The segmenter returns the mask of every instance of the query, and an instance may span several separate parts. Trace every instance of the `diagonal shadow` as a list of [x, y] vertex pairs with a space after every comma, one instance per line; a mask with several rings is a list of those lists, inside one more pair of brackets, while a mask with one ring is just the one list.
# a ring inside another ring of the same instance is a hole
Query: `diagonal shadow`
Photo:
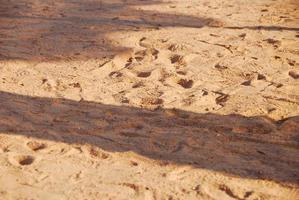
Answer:
[[113, 55], [126, 49], [118, 45], [114, 45], [107, 39], [106, 35], [118, 31], [137, 31], [155, 29], [162, 27], [189, 27], [200, 28], [206, 25], [213, 23], [213, 19], [174, 14], [168, 14], [138, 9], [137, 6], [141, 6], [162, 4], [161, 0], [150, 0], [146, 1], [136, 0], [96, 0], [76, 1], [72, 0], [56, 1], [44, 0], [46, 1], [21, 0], [15, 1], [5, 0], [1, 0], [0, 5], [0, 59], [5, 60], [15, 59], [34, 60], [65, 60], [71, 58], [78, 60], [94, 59], [109, 55]]
[[6, 0], [0, 0], [0, 60], [13, 60], [17, 59], [33, 61], [36, 60], [66, 60], [70, 59], [81, 60], [94, 59], [112, 56], [126, 50], [126, 48], [116, 44], [108, 39], [106, 36], [114, 32], [123, 31], [141, 31], [154, 29], [158, 29], [162, 27], [180, 27], [201, 28], [205, 26], [212, 27], [218, 27], [237, 30], [242, 29], [277, 31], [298, 31], [299, 28], [295, 28], [275, 26], [228, 26], [222, 27], [221, 22], [211, 18], [205, 17], [197, 17], [179, 14], [170, 14], [153, 11], [139, 9], [138, 6], [161, 5], [166, 4], [159, 0], [87, 0], [83, 1], [73, 0], [54, 1], [52, 0], [39, 1], [29, 0], [20, 0], [16, 1]]
[[170, 162], [181, 165], [190, 165], [198, 168], [202, 168], [241, 177], [255, 179], [264, 179], [288, 183], [298, 184], [299, 164], [299, 142], [298, 138], [299, 116], [277, 122], [261, 117], [246, 117], [238, 115], [199, 114], [180, 110], [162, 109], [154, 111], [132, 107], [105, 105], [99, 103], [82, 101], [78, 102], [70, 100], [26, 96], [4, 92], [0, 92], [0, 133], [23, 135], [49, 140], [65, 142], [71, 144], [91, 144], [110, 152], [118, 152], [133, 151], [140, 155], [166, 163]]

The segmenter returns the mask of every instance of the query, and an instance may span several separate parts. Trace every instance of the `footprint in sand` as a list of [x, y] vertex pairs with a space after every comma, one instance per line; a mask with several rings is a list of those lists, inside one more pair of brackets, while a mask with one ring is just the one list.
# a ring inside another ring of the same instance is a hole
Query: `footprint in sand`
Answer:
[[148, 49], [138, 51], [133, 54], [135, 55], [133, 55], [127, 59], [125, 66], [125, 68], [129, 68], [128, 69], [132, 68], [142, 62], [151, 62], [157, 59], [158, 57], [159, 51], [157, 49], [153, 48], [146, 48]]
[[266, 80], [266, 76], [262, 74], [259, 73], [257, 77], [257, 80]]
[[108, 75], [112, 78], [117, 78], [122, 76], [123, 74], [122, 73], [117, 71], [114, 71], [112, 72]]
[[88, 148], [88, 152], [90, 156], [94, 158], [103, 159], [103, 160], [108, 158], [111, 156], [108, 154], [103, 152], [96, 148], [92, 147], [90, 148]]
[[131, 58], [128, 58], [127, 62], [126, 60], [125, 68], [129, 68], [128, 69], [132, 67], [134, 61], [133, 57], [129, 57]]
[[295, 66], [296, 65], [296, 61], [291, 59], [287, 58], [287, 61], [290, 66]]
[[152, 44], [151, 41], [149, 41], [146, 37], [142, 37], [139, 41], [139, 45], [142, 47], [146, 48], [150, 48]]
[[130, 165], [134, 167], [135, 167], [139, 165], [138, 162], [134, 161], [130, 161]]
[[144, 83], [142, 82], [137, 82], [133, 84], [132, 87], [133, 88], [139, 88], [144, 86]]
[[182, 66], [186, 66], [186, 63], [183, 56], [181, 55], [175, 54], [171, 56], [170, 59], [171, 64], [175, 64], [176, 66], [176, 68], [178, 68]]
[[229, 96], [230, 95], [226, 94], [220, 92], [216, 92], [214, 93], [221, 95], [219, 96], [215, 99], [216, 104], [223, 106], [224, 106], [225, 102], [227, 102], [229, 98]]
[[278, 48], [281, 44], [281, 41], [270, 38], [267, 39], [262, 41], [268, 42], [266, 43], [273, 45], [274, 48]]
[[152, 48], [148, 50], [150, 54], [154, 57], [155, 61], [158, 57], [159, 51], [157, 49], [153, 48]]
[[289, 73], [288, 73], [290, 77], [292, 77], [294, 79], [299, 79], [299, 71], [291, 70], [293, 71], [289, 71]]
[[242, 81], [241, 85], [246, 86], [250, 86], [252, 81], [253, 80], [247, 80], [243, 82]]
[[137, 77], [146, 78], [150, 76], [151, 74], [150, 70], [149, 72], [137, 72]]
[[148, 59], [152, 61], [157, 59], [158, 57], [159, 51], [157, 49], [153, 48], [149, 48], [144, 50], [138, 51], [135, 53], [135, 57], [134, 57], [136, 61], [140, 62], [144, 60], [145, 58], [149, 58], [151, 59]]
[[184, 75], [183, 76], [187, 74], [187, 72], [185, 71], [180, 70], [175, 72], [180, 75]]
[[173, 52], [177, 51], [180, 47], [178, 46], [180, 45], [175, 44], [171, 44], [170, 46], [169, 44], [168, 50], [172, 51]]
[[42, 149], [46, 148], [46, 144], [37, 142], [35, 141], [31, 141], [27, 143], [26, 146], [32, 150], [34, 151], [38, 151]]
[[24, 166], [33, 164], [33, 163], [35, 159], [33, 156], [27, 155], [17, 155], [15, 156], [14, 156], [9, 159], [13, 165], [18, 166]]
[[194, 83], [194, 81], [190, 79], [191, 80], [185, 79], [179, 79], [177, 83], [178, 84], [182, 86], [183, 88], [187, 89], [192, 88], [192, 87]]
[[228, 67], [222, 64], [218, 63], [214, 66], [214, 67], [220, 71], [223, 70], [228, 69]]

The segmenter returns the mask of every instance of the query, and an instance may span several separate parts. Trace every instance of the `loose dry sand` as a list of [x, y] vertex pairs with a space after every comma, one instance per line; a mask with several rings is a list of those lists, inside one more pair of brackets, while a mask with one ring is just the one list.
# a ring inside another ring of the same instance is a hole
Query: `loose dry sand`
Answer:
[[0, 199], [44, 200], [85, 199], [142, 199], [172, 200], [176, 199], [257, 200], [299, 200], [299, 0], [93, 0], [0, 0]]

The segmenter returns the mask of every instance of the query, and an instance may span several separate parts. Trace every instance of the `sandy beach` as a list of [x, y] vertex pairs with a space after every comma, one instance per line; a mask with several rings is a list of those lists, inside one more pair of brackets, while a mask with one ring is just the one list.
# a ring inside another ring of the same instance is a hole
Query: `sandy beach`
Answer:
[[47, 0], [43, 1], [27, 0], [0, 0], [0, 200], [73, 200], [77, 199], [96, 200], [102, 199], [179, 200], [299, 200], [299, 0], [73, 0]]

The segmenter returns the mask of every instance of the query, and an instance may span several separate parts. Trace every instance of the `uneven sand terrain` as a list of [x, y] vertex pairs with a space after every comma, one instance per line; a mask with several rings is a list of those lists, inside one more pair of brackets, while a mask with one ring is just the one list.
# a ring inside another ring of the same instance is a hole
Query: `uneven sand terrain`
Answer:
[[0, 0], [0, 199], [44, 200], [85, 199], [139, 199], [174, 200], [178, 199], [253, 200], [299, 200], [299, 0], [85, 0]]

